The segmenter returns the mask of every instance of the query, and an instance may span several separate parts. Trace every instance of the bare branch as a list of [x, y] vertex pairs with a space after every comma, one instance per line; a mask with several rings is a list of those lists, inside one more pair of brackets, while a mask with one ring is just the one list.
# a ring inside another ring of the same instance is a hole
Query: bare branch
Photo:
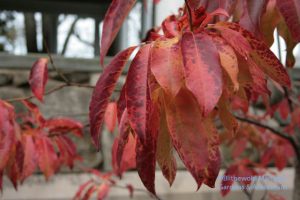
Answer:
[[293, 137], [289, 135], [284, 133], [279, 130], [267, 125], [256, 121], [248, 118], [245, 118], [235, 115], [235, 118], [239, 120], [240, 121], [255, 125], [256, 126], [269, 130], [272, 133], [288, 141], [292, 146], [297, 156], [297, 158], [300, 158], [300, 154], [298, 145]]

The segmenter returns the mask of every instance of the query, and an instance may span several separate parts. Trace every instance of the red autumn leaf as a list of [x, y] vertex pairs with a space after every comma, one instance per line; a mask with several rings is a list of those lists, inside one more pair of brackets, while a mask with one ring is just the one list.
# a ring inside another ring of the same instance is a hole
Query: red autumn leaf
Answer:
[[221, 192], [222, 196], [228, 195], [227, 194], [230, 192], [231, 188], [231, 187], [233, 183], [234, 182], [232, 178], [236, 176], [238, 168], [238, 166], [237, 165], [233, 165], [231, 166], [226, 170], [224, 175], [222, 179], [221, 186]]
[[110, 185], [106, 184], [108, 183], [103, 183], [98, 187], [97, 191], [98, 189], [97, 196], [97, 200], [102, 200], [106, 198], [110, 190]]
[[151, 71], [159, 84], [165, 91], [175, 97], [182, 85], [184, 80], [183, 73], [183, 64], [181, 52], [181, 48], [177, 37], [172, 39], [163, 38], [156, 40], [151, 50], [151, 58], [150, 63]]
[[214, 45], [213, 41], [207, 34], [202, 32], [197, 34], [194, 34], [190, 32], [186, 32], [182, 37], [181, 45], [182, 49], [184, 64], [184, 72], [186, 81], [186, 85], [189, 90], [193, 93], [197, 100], [203, 115], [206, 116], [213, 110], [217, 103], [222, 93], [222, 74], [219, 59], [218, 51]]
[[96, 88], [94, 90], [90, 104], [89, 111], [90, 129], [93, 142], [97, 149], [101, 148], [100, 147], [99, 141], [100, 139], [100, 129], [102, 125], [104, 118], [104, 114], [106, 109], [109, 102], [109, 98], [111, 95], [114, 89], [118, 79], [126, 63], [129, 58], [135, 47], [131, 47], [119, 53], [104, 70], [102, 74], [96, 84]]
[[55, 137], [55, 141], [59, 150], [59, 158], [60, 162], [63, 162], [60, 164], [65, 164], [71, 169], [73, 168], [74, 164], [74, 163], [78, 158], [76, 147], [75, 143], [72, 142], [72, 140], [65, 136], [58, 136], [60, 137]]
[[110, 102], [107, 106], [104, 117], [104, 121], [106, 126], [109, 131], [109, 132], [113, 133], [114, 130], [117, 122], [117, 104], [114, 102]]
[[238, 65], [238, 60], [236, 55], [233, 49], [225, 40], [220, 37], [214, 35], [213, 40], [218, 50], [220, 61], [222, 67], [226, 72], [230, 78], [232, 82], [234, 87], [234, 91], [236, 91], [239, 89], [238, 74], [239, 70]]
[[1, 100], [0, 101], [0, 159], [0, 171], [3, 171], [10, 157], [10, 153], [12, 152], [12, 149], [16, 141], [15, 135], [14, 124], [15, 123], [14, 108], [9, 104]]
[[120, 124], [121, 119], [123, 114], [126, 107], [126, 82], [125, 82], [121, 90], [119, 98], [117, 102], [117, 115], [118, 123]]
[[90, 180], [86, 182], [81, 185], [80, 186], [75, 195], [73, 199], [74, 200], [82, 200], [82, 195], [84, 191], [90, 184], [94, 184], [93, 180]]
[[50, 176], [51, 176], [55, 173], [57, 168], [57, 164], [58, 158], [51, 140], [46, 136], [42, 133], [37, 137], [35, 139], [35, 147], [37, 152], [38, 158], [38, 165], [40, 169], [44, 174], [45, 178], [48, 180]]
[[22, 141], [24, 149], [24, 160], [23, 171], [21, 177], [21, 182], [22, 182], [28, 177], [31, 175], [32, 175], [36, 168], [37, 164], [37, 154], [34, 143], [33, 138], [31, 135], [27, 135], [25, 134], [23, 135], [22, 136]]
[[89, 187], [84, 195], [81, 200], [89, 200], [94, 192], [96, 191], [97, 187], [96, 185], [93, 185]]
[[48, 59], [44, 58], [40, 58], [34, 63], [32, 68], [30, 72], [29, 81], [29, 83], [31, 87], [32, 92], [38, 100], [39, 99], [42, 103], [46, 84], [48, 79], [48, 69], [47, 65], [48, 63]]
[[104, 61], [104, 57], [107, 55], [108, 50], [116, 36], [123, 22], [136, 2], [136, 0], [130, 0], [124, 1], [116, 0], [112, 0], [112, 1], [106, 13], [103, 24], [103, 29], [101, 43], [100, 61], [102, 65]]
[[122, 117], [120, 121], [119, 130], [119, 136], [117, 149], [116, 154], [116, 158], [117, 166], [120, 167], [121, 167], [121, 163], [125, 146], [127, 145], [130, 133], [130, 128], [128, 118], [127, 108], [126, 110], [126, 107], [123, 113]]
[[[131, 133], [128, 136], [128, 137], [127, 141], [123, 148], [119, 149], [119, 145], [120, 143], [124, 143], [124, 141], [122, 141], [122, 138], [116, 138], [113, 145], [112, 152], [112, 163], [114, 171], [118, 176], [122, 176], [122, 174], [126, 171], [130, 169], [136, 168], [136, 138], [133, 137]], [[120, 159], [119, 161], [116, 159]]]
[[39, 124], [41, 127], [44, 124], [45, 120], [37, 105], [29, 101], [25, 100], [22, 101], [22, 102], [25, 107], [29, 110], [31, 115], [33, 115], [35, 122]]
[[138, 174], [147, 190], [156, 196], [155, 185], [155, 179], [156, 157], [156, 151], [158, 131], [159, 119], [159, 112], [157, 106], [153, 104], [148, 99], [147, 102], [146, 128], [146, 132], [144, 143], [137, 137], [136, 154], [136, 163]]
[[63, 134], [71, 132], [75, 134], [76, 136], [81, 137], [83, 136], [83, 127], [82, 123], [76, 120], [68, 118], [60, 117], [59, 118], [55, 118], [46, 120], [44, 126], [44, 127], [48, 129], [49, 135], [63, 135]]
[[152, 45], [148, 44], [141, 47], [141, 48], [133, 60], [129, 69], [126, 81], [126, 105], [128, 113], [128, 117], [131, 127], [138, 137], [141, 142], [144, 142], [146, 135], [146, 125], [147, 103], [147, 90], [148, 84], [147, 79], [148, 81], [149, 61], [148, 63], [150, 54], [151, 46]]
[[267, 5], [269, 0], [260, 0], [258, 1], [244, 0], [242, 4], [243, 4], [243, 13], [240, 19], [239, 23], [241, 26], [254, 34], [259, 37], [261, 36], [260, 25], [261, 27], [261, 19], [266, 10]]
[[166, 112], [168, 125], [171, 136], [172, 142], [181, 159], [196, 181], [199, 188], [203, 182], [208, 186], [213, 187], [220, 168], [220, 155], [218, 147], [219, 142], [218, 140], [218, 136], [213, 128], [209, 118], [205, 121], [197, 105], [198, 105], [192, 94], [186, 89], [181, 89], [180, 91], [173, 101], [170, 97], [165, 96]]
[[177, 19], [175, 15], [172, 15], [170, 16], [163, 21], [162, 25], [162, 29], [166, 38], [172, 38], [179, 35], [180, 34], [179, 29], [179, 27]]
[[160, 123], [158, 136], [157, 141], [157, 151], [156, 153], [157, 161], [161, 169], [164, 176], [168, 181], [171, 187], [176, 175], [176, 170], [177, 166], [176, 165], [176, 161], [173, 154], [173, 147], [167, 123], [165, 114], [161, 113]]
[[277, 6], [283, 16], [288, 27], [295, 41], [300, 42], [300, 4], [299, 0], [286, 0], [284, 1], [280, 0], [276, 0]]
[[238, 24], [225, 22], [221, 22], [213, 26], [220, 31], [223, 38], [240, 54], [247, 60], [250, 59], [266, 74], [272, 79], [280, 84], [284, 86], [290, 87], [291, 83], [288, 75], [286, 71], [280, 62], [264, 42], [256, 38], [248, 31], [239, 26]]

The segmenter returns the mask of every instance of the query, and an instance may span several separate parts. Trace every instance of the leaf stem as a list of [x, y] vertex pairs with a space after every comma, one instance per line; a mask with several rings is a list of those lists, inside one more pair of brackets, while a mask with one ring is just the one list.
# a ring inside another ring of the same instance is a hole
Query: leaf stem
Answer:
[[[91, 85], [86, 84], [72, 83], [65, 83], [60, 85], [59, 85], [47, 91], [46, 91], [44, 95], [48, 95], [62, 89], [66, 87], [76, 87], [89, 88], [93, 89], [96, 87]], [[21, 97], [13, 98], [4, 100], [4, 101], [12, 103], [13, 102], [15, 102], [25, 100], [29, 100], [35, 98], [37, 98], [33, 95], [29, 95], [31, 96]]]
[[185, 0], [186, 8], [187, 8], [187, 12], [189, 17], [187, 18], [189, 18], [189, 22], [190, 30], [193, 31], [193, 26], [192, 13], [191, 8], [188, 1], [189, 0]]

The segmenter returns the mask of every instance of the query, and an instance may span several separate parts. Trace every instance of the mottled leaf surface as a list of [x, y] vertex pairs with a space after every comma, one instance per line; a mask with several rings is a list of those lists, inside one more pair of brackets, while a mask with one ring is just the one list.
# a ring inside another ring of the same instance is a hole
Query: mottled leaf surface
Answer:
[[182, 37], [181, 45], [183, 57], [184, 65], [184, 71], [186, 83], [187, 88], [194, 94], [199, 104], [202, 113], [205, 117], [213, 110], [217, 103], [222, 93], [222, 73], [220, 64], [219, 60], [220, 60], [218, 52], [211, 38], [207, 34], [202, 32], [197, 34], [194, 34], [190, 32], [186, 32]]
[[131, 54], [136, 47], [131, 47], [117, 54], [109, 65], [104, 69], [103, 73], [100, 77], [96, 84], [96, 86], [93, 92], [90, 104], [89, 111], [90, 129], [93, 142], [99, 150], [100, 144], [99, 145], [100, 138], [100, 131], [104, 118], [105, 111], [109, 102], [109, 99], [114, 89], [118, 79], [121, 74], [122, 70], [124, 67]]

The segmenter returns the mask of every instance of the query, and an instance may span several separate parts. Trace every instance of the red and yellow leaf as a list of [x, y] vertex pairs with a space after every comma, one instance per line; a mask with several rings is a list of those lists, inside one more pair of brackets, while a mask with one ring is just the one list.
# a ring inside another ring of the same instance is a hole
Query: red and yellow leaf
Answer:
[[189, 32], [185, 32], [182, 38], [181, 45], [183, 57], [184, 65], [184, 71], [186, 83], [187, 88], [193, 93], [197, 100], [203, 115], [206, 116], [213, 110], [217, 103], [222, 93], [222, 73], [219, 59], [218, 51], [215, 46], [210, 36], [203, 32], [196, 34]]
[[[288, 75], [286, 71], [280, 62], [264, 42], [256, 38], [248, 31], [239, 26], [238, 24], [225, 22], [221, 22], [213, 26], [217, 29], [220, 30], [222, 37], [239, 53], [246, 59], [252, 59], [261, 70], [265, 73], [272, 79], [280, 84], [284, 86], [290, 87], [290, 80]], [[234, 38], [238, 35], [240, 43]]]
[[165, 113], [162, 112], [161, 114], [159, 130], [157, 141], [157, 148], [156, 155], [157, 161], [161, 169], [164, 176], [168, 181], [171, 187], [176, 175], [176, 170], [177, 166], [176, 165], [176, 161], [173, 154], [173, 147], [166, 119]]
[[179, 43], [178, 37], [172, 39], [162, 38], [156, 40], [151, 50], [151, 59], [150, 63], [151, 71], [159, 84], [165, 91], [173, 96], [177, 96], [176, 95], [182, 86], [184, 80], [183, 73], [183, 64], [181, 52], [181, 48]]
[[180, 91], [173, 101], [170, 97], [166, 96], [165, 100], [166, 108], [167, 121], [173, 144], [181, 159], [196, 181], [199, 188], [203, 182], [209, 186], [214, 188], [214, 184], [219, 172], [220, 166], [220, 155], [218, 147], [219, 143], [218, 136], [209, 118], [204, 120], [198, 106], [197, 102], [191, 93], [186, 89], [181, 89]]

